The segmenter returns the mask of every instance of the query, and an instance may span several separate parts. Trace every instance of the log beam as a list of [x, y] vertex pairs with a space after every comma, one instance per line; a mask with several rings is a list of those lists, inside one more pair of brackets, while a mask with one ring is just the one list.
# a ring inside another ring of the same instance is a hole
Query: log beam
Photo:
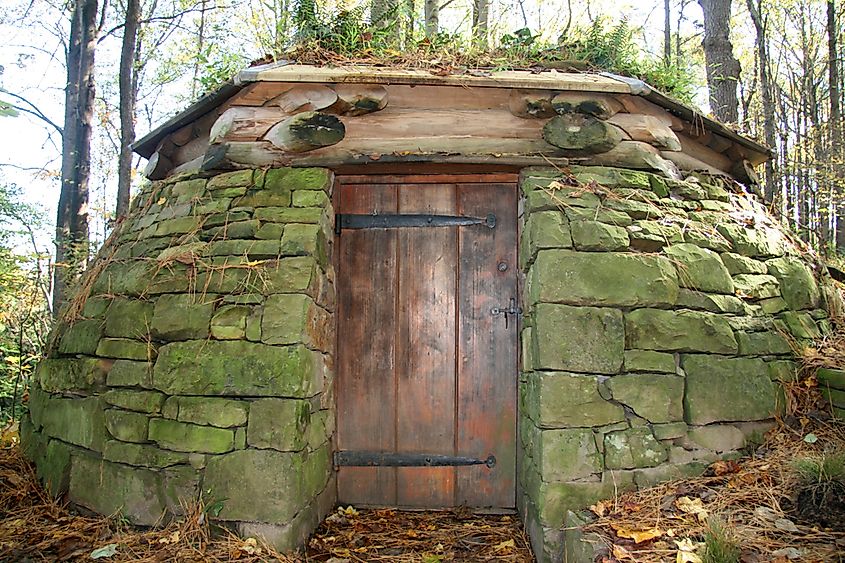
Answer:
[[336, 116], [315, 111], [306, 111], [284, 119], [271, 128], [264, 137], [274, 146], [287, 152], [303, 152], [336, 144], [345, 137], [345, 127], [342, 121]]

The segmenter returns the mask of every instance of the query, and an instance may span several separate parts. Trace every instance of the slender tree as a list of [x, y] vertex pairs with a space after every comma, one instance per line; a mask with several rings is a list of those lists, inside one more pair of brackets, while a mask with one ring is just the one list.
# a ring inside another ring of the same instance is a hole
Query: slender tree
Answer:
[[481, 49], [486, 49], [488, 45], [489, 11], [489, 0], [473, 0], [472, 13], [472, 32], [473, 40]]
[[98, 0], [76, 0], [72, 5], [71, 29], [67, 47], [67, 73], [62, 152], [61, 185], [56, 224], [56, 266], [54, 270], [53, 297], [53, 314], [57, 314], [67, 298], [69, 287], [86, 262], [88, 254], [88, 191], [95, 92], [94, 75], [94, 61], [98, 27], [97, 22]]
[[424, 0], [425, 35], [430, 38], [435, 36], [439, 30], [439, 12], [440, 8], [439, 4], [439, 0]]
[[[768, 38], [762, 11], [762, 0], [746, 0], [747, 7], [756, 31], [757, 61], [757, 66], [759, 77], [759, 90], [762, 106], [764, 138], [765, 142], [770, 148], [774, 148], [776, 143], [775, 128], [775, 106], [772, 97], [772, 89], [769, 76]], [[775, 165], [775, 159], [771, 158], [765, 163], [764, 178], [765, 183], [764, 196], [767, 202], [773, 202], [776, 194]]]
[[668, 67], [671, 63], [671, 55], [672, 51], [671, 38], [671, 4], [670, 0], [664, 0], [664, 37], [663, 50], [664, 62]]
[[703, 45], [705, 56], [707, 79], [711, 109], [716, 118], [724, 122], [734, 124], [738, 123], [738, 106], [737, 87], [741, 69], [739, 61], [735, 58], [729, 35], [730, 31], [731, 0], [698, 0], [704, 14], [704, 36]]
[[136, 71], [138, 63], [138, 30], [141, 12], [140, 5], [140, 0], [127, 0], [119, 68], [119, 108], [121, 129], [120, 134], [120, 150], [118, 162], [118, 185], [116, 211], [116, 217], [120, 217], [128, 213], [131, 183], [132, 153], [131, 146], [135, 139], [135, 110], [138, 88], [138, 83]]

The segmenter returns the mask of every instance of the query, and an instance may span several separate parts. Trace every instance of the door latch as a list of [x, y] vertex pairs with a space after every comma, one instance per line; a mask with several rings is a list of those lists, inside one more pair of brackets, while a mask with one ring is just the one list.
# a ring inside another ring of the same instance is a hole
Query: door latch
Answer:
[[491, 315], [495, 316], [502, 315], [504, 316], [506, 330], [509, 326], [509, 316], [513, 315], [515, 318], [523, 312], [521, 308], [517, 306], [515, 298], [510, 298], [508, 306], [506, 308], [502, 306], [498, 307], [493, 307], [491, 310]]

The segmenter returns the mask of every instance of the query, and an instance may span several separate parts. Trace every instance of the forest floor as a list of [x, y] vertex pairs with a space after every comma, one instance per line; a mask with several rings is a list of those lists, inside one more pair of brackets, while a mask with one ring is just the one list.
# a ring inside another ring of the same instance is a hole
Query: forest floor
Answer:
[[[597, 545], [600, 563], [733, 561], [742, 563], [845, 562], [845, 421], [833, 419], [817, 388], [815, 366], [845, 366], [845, 334], [820, 343], [816, 350], [803, 350], [804, 367], [798, 380], [786, 386], [787, 410], [763, 442], [740, 459], [713, 463], [702, 477], [672, 482], [605, 500], [589, 507], [596, 519], [584, 528], [585, 536]], [[257, 561], [355, 563], [369, 561], [416, 562], [423, 563], [501, 561], [528, 563], [533, 560], [528, 541], [517, 515], [473, 515], [469, 511], [415, 512], [337, 508], [311, 537], [305, 553], [284, 556], [254, 538], [241, 538], [224, 530], [211, 530], [202, 506], [186, 507], [186, 518], [154, 529], [134, 529], [119, 519], [80, 515], [64, 502], [52, 499], [39, 484], [32, 466], [20, 453], [15, 432], [6, 430], [0, 441], [0, 561], [107, 561], [182, 562]], [[720, 549], [727, 558], [710, 560], [704, 553]]]

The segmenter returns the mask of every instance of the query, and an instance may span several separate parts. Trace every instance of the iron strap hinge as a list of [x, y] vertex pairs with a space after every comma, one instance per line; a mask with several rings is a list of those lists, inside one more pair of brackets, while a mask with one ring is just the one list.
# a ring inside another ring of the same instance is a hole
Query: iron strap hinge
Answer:
[[493, 468], [496, 464], [496, 458], [491, 454], [485, 459], [480, 459], [468, 457], [428, 454], [396, 453], [357, 451], [336, 451], [334, 455], [334, 467], [348, 466], [367, 467], [365, 466], [404, 467], [447, 466], [460, 466], [485, 465], [489, 468]]
[[491, 229], [496, 227], [497, 219], [495, 214], [490, 213], [485, 217], [459, 216], [423, 214], [337, 214], [335, 228], [337, 234], [340, 234], [341, 229], [372, 229], [435, 227], [449, 227], [479, 225], [483, 225]]

